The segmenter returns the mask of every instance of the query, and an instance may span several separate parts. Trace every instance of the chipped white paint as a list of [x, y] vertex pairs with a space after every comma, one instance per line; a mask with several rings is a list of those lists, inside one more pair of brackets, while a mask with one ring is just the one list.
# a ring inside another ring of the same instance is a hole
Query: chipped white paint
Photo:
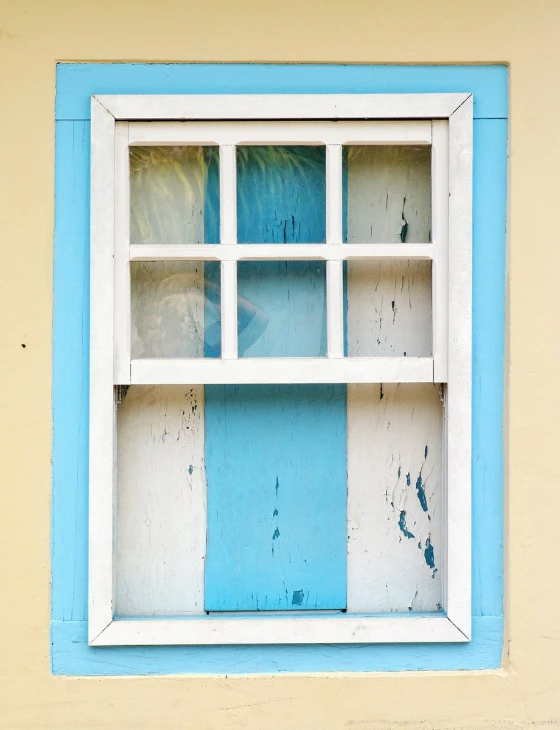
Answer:
[[114, 301], [113, 283], [115, 202], [114, 191], [114, 150], [115, 120], [100, 103], [92, 98], [91, 109], [91, 164], [90, 257], [90, 381], [89, 404], [90, 421], [89, 432], [89, 525], [88, 584], [89, 590], [88, 641], [92, 642], [111, 621], [113, 616], [113, 577], [114, 573], [112, 536], [114, 480], [114, 397], [113, 380], [114, 376], [113, 327]]
[[442, 495], [442, 404], [438, 386], [431, 384], [358, 384], [348, 388], [348, 612], [435, 611], [442, 607], [442, 561], [443, 549]]
[[206, 534], [206, 484], [204, 466], [204, 399], [202, 387], [168, 386], [131, 386], [118, 407], [117, 416], [118, 445], [117, 452], [117, 507], [116, 512], [115, 613], [122, 616], [169, 616], [203, 612], [204, 561]]

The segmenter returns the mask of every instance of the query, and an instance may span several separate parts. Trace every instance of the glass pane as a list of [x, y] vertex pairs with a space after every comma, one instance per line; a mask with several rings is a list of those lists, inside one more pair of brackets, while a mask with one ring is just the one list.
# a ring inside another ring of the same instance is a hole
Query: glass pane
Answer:
[[432, 352], [431, 275], [431, 262], [410, 260], [361, 260], [347, 262], [345, 274], [347, 310], [346, 314], [347, 352], [348, 356], [391, 356], [430, 357]]
[[132, 244], [198, 244], [219, 242], [219, 151], [217, 147], [130, 147], [130, 240]]
[[132, 327], [131, 336], [132, 358], [182, 358], [219, 357], [221, 353], [220, 272], [219, 262], [162, 261], [158, 262], [131, 262]]
[[326, 301], [325, 278], [326, 270], [324, 262], [290, 261], [265, 261], [261, 262], [239, 262], [238, 267], [238, 317], [239, 357], [301, 357], [326, 356]]
[[431, 148], [427, 146], [418, 147], [408, 146], [350, 146], [344, 148], [344, 240], [349, 243], [422, 243], [431, 241]]
[[239, 243], [325, 243], [326, 209], [325, 148], [314, 146], [242, 146], [237, 149], [237, 195], [238, 239]]

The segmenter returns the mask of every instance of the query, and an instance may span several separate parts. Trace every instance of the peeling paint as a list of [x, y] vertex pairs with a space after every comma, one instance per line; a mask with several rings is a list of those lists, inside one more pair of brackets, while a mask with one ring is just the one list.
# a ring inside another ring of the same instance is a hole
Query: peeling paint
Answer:
[[406, 197], [404, 197], [403, 200], [402, 214], [401, 215], [403, 223], [402, 224], [400, 234], [400, 241], [404, 244], [406, 241], [408, 230], [408, 222], [405, 217], [404, 212], [406, 201]]
[[304, 597], [304, 591], [302, 590], [295, 590], [297, 591], [293, 591], [292, 600], [292, 605], [302, 605]]
[[428, 537], [426, 541], [426, 547], [424, 551], [424, 556], [426, 563], [430, 568], [435, 569], [435, 559], [433, 545], [432, 547], [430, 537]]
[[418, 499], [422, 508], [424, 512], [428, 512], [428, 507], [425, 490], [422, 480], [421, 472], [416, 481], [416, 487]]
[[415, 535], [407, 529], [406, 522], [406, 510], [401, 510], [398, 523], [399, 528], [405, 537], [409, 539], [415, 538]]

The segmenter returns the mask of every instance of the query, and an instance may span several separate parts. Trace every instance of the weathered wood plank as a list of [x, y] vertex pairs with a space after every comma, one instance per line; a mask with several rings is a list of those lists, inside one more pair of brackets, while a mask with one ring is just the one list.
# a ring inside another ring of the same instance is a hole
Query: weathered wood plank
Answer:
[[442, 407], [438, 386], [429, 384], [361, 384], [348, 386], [348, 611], [436, 611], [442, 606], [443, 517], [442, 512]]
[[125, 616], [176, 615], [203, 612], [204, 561], [206, 536], [206, 482], [204, 468], [204, 400], [202, 387], [170, 386], [131, 386], [118, 408], [116, 544], [116, 614]]
[[206, 462], [208, 486], [208, 551], [206, 564], [205, 609], [211, 611], [244, 610], [342, 609], [346, 602], [346, 389], [343, 385], [206, 386]]

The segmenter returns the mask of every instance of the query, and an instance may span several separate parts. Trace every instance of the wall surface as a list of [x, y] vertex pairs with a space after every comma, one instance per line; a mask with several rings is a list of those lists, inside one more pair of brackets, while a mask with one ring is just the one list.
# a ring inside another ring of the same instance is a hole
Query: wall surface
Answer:
[[[560, 728], [560, 629], [558, 618], [560, 545], [554, 519], [560, 507], [559, 477], [555, 461], [559, 436], [557, 378], [560, 374], [560, 339], [555, 336], [558, 250], [554, 240], [560, 143], [557, 131], [560, 4], [555, 0], [462, 2], [455, 0], [407, 0], [275, 2], [161, 0], [157, 3], [98, 0], [94, 3], [62, 0], [15, 2], [4, 0], [0, 3], [0, 87], [2, 94], [0, 204], [0, 245], [6, 266], [2, 285], [0, 378], [4, 418], [0, 420], [2, 599], [1, 603], [0, 728], [72, 728], [192, 728], [198, 730], [229, 728], [328, 730], [357, 727], [385, 730], [400, 728]], [[51, 418], [50, 414], [55, 63], [65, 61], [441, 63], [509, 62], [510, 66], [510, 195], [508, 337], [507, 456], [506, 642], [503, 669], [484, 672], [367, 674], [319, 676], [66, 678], [51, 676], [49, 650], [49, 527], [51, 480]]]

